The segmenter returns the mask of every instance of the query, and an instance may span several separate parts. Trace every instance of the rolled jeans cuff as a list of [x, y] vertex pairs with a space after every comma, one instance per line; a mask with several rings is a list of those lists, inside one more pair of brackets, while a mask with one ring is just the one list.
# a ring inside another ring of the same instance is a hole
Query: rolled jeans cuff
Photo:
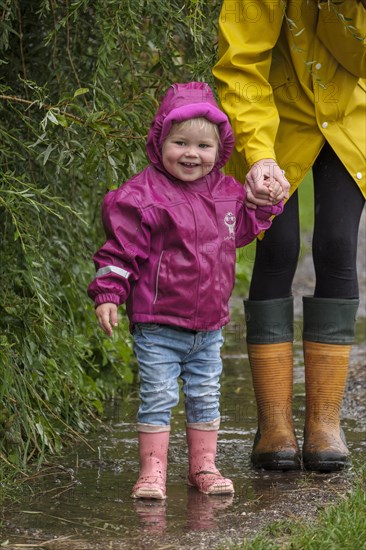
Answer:
[[220, 417], [218, 417], [218, 418], [214, 420], [209, 422], [205, 422], [191, 423], [187, 422], [186, 425], [187, 428], [205, 431], [216, 431], [219, 429], [220, 425]]
[[170, 432], [170, 425], [158, 425], [142, 423], [137, 423], [136, 427], [138, 432], [151, 433], [155, 433]]

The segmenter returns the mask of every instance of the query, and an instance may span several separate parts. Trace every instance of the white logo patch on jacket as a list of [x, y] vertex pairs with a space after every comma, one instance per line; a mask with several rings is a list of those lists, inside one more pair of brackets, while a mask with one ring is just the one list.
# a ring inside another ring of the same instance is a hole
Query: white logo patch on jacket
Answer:
[[229, 235], [225, 237], [225, 241], [231, 239], [235, 240], [235, 233], [234, 228], [235, 230], [236, 219], [235, 215], [231, 212], [230, 211], [226, 213], [224, 218], [224, 222], [228, 229], [229, 233]]

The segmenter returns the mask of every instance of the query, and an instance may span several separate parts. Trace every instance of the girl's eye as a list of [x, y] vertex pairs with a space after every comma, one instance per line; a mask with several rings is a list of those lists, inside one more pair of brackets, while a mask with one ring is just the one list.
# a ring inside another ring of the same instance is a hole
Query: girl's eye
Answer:
[[211, 147], [207, 144], [206, 144], [203, 143], [198, 146], [201, 148], [207, 148]]
[[185, 142], [183, 141], [176, 141], [174, 142], [176, 145], [183, 146], [185, 145]]

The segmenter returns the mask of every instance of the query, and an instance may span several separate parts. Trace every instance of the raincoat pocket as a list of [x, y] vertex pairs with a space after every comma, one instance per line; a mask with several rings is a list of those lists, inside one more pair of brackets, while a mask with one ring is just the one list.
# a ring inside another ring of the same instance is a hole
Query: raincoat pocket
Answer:
[[283, 86], [291, 81], [292, 73], [290, 66], [285, 57], [279, 52], [275, 50], [273, 53], [272, 61], [269, 78], [269, 82], [273, 90], [275, 90]]

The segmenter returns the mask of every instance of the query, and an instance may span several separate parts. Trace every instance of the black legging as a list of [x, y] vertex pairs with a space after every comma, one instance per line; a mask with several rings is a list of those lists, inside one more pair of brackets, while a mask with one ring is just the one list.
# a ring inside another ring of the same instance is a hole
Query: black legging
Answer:
[[[348, 172], [329, 145], [325, 143], [313, 167], [315, 216], [312, 248], [316, 279], [314, 296], [326, 298], [339, 298], [352, 299], [359, 297], [356, 261], [358, 232], [361, 214], [365, 201], [360, 190]], [[274, 220], [273, 224], [261, 241], [257, 241], [256, 255], [249, 294], [250, 300], [262, 300], [289, 297], [292, 293], [292, 284], [298, 261], [300, 245], [298, 195], [296, 191], [285, 206], [284, 212]]]

